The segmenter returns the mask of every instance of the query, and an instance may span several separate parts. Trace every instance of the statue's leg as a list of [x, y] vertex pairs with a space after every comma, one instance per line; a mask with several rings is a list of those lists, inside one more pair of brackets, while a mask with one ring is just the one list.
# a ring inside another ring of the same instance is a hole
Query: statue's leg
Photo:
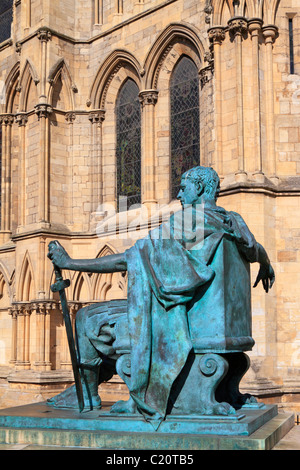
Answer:
[[[78, 311], [76, 317], [76, 334], [77, 348], [79, 352], [80, 369], [85, 406], [90, 409], [101, 408], [101, 400], [98, 391], [98, 385], [103, 381], [108, 380], [114, 375], [114, 361], [106, 360], [105, 356], [101, 356], [90, 340], [87, 334], [86, 324], [90, 316], [89, 306]], [[73, 385], [58, 395], [47, 401], [49, 405], [59, 408], [77, 408], [78, 406], [75, 386]], [[103, 331], [106, 337], [111, 331]]]
[[[130, 390], [131, 370], [131, 357], [129, 352], [121, 354], [116, 363], [116, 369], [118, 374], [128, 387]], [[110, 413], [126, 413], [131, 414], [137, 412], [137, 407], [135, 402], [130, 395], [129, 400], [120, 400], [115, 403], [111, 408]], [[125, 327], [122, 332], [123, 340], [124, 336]], [[118, 330], [118, 328], [115, 329]]]

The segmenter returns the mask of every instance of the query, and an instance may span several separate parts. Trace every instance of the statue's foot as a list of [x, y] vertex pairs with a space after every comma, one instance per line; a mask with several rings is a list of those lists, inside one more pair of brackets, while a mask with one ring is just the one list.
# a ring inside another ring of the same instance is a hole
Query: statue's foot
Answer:
[[224, 402], [222, 402], [213, 406], [213, 414], [217, 415], [221, 415], [225, 416], [229, 415], [236, 414], [236, 410], [228, 403]]
[[[47, 400], [47, 404], [55, 408], [61, 408], [78, 409], [78, 402], [76, 390], [75, 385], [68, 388], [61, 393]], [[89, 409], [101, 409], [101, 400], [99, 395], [93, 396], [90, 398], [84, 395], [84, 408]]]
[[136, 404], [132, 398], [130, 396], [129, 400], [126, 401], [122, 400], [117, 401], [114, 405], [112, 405], [110, 412], [113, 413], [124, 413], [133, 414], [137, 412], [137, 408]]

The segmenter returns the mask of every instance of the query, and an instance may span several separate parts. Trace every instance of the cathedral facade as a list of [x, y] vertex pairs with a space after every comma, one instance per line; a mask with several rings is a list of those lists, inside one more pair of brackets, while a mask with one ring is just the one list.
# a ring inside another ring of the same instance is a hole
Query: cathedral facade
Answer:
[[[240, 213], [259, 242], [266, 248], [276, 274], [276, 283], [268, 295], [260, 286], [252, 290], [253, 334], [255, 345], [250, 353], [251, 366], [243, 381], [245, 389], [261, 399], [298, 411], [300, 404], [300, 258], [300, 8], [298, 0], [2, 0], [0, 7], [0, 84], [1, 194], [0, 267], [0, 407], [45, 400], [72, 383], [72, 372], [59, 298], [49, 288], [54, 281], [53, 268], [47, 257], [48, 242], [58, 239], [73, 258], [95, 258], [122, 252], [147, 233], [152, 214], [156, 214], [156, 224], [177, 207], [176, 196], [181, 173], [194, 165], [212, 166], [222, 179], [218, 205]], [[127, 286], [125, 273], [94, 275], [64, 272], [71, 282], [67, 292], [72, 322], [81, 306], [98, 301], [126, 298]], [[103, 390], [104, 399], [113, 401], [128, 392], [117, 376]], [[254, 280], [258, 266], [252, 265]]]

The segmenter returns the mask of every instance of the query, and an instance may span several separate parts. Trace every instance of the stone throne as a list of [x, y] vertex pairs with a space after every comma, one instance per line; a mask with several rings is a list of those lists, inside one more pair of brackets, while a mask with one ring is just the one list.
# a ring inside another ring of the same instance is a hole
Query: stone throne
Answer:
[[[240, 381], [248, 369], [250, 364], [249, 358], [244, 352], [252, 349], [254, 342], [251, 336], [251, 303], [250, 264], [239, 252], [235, 243], [227, 237], [223, 237], [210, 264], [215, 273], [214, 279], [194, 297], [188, 306], [187, 310], [189, 329], [193, 347], [185, 366], [173, 385], [170, 395], [167, 414], [182, 415], [228, 415], [235, 414], [237, 409], [248, 407], [261, 407], [254, 398], [247, 394], [241, 394], [239, 390]], [[131, 373], [131, 355], [126, 317], [117, 323], [115, 329], [116, 338], [113, 345], [119, 357], [116, 363], [116, 370], [118, 374], [130, 388]]]

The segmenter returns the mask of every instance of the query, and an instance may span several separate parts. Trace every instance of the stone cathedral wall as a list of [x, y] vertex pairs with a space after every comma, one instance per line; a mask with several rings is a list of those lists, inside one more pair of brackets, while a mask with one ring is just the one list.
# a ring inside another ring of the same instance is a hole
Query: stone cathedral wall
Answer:
[[[244, 379], [244, 388], [264, 400], [278, 402], [281, 406], [298, 410], [300, 401], [299, 305], [300, 265], [299, 245], [300, 241], [300, 8], [297, 0], [239, 0], [89, 0], [14, 0], [11, 37], [0, 43], [0, 81], [5, 91], [0, 103], [1, 143], [0, 320], [0, 407], [43, 400], [72, 383], [72, 375], [63, 322], [58, 300], [49, 290], [53, 280], [52, 265], [46, 257], [48, 242], [57, 238], [74, 258], [93, 258], [124, 251], [147, 232], [148, 218], [142, 218], [138, 233], [126, 233], [125, 217], [136, 228], [138, 212], [128, 211], [117, 224], [118, 237], [111, 231], [103, 232], [104, 205], [117, 208], [116, 179], [116, 105], [120, 89], [129, 78], [138, 85], [141, 108], [141, 174], [142, 208], [150, 214], [160, 208], [162, 218], [178, 205], [170, 199], [170, 142], [171, 130], [170, 103], [170, 77], [180, 58], [187, 55], [194, 63], [199, 73], [200, 151], [199, 162], [205, 166], [214, 166], [221, 178], [220, 205], [241, 214], [259, 242], [266, 248], [276, 273], [276, 284], [267, 296], [261, 286], [252, 290], [253, 334], [256, 344], [250, 353], [251, 367]], [[126, 274], [96, 275], [65, 273], [71, 280], [68, 296], [73, 323], [79, 307], [95, 301], [126, 297]], [[111, 402], [128, 393], [117, 376], [102, 389], [103, 398]], [[253, 282], [259, 266], [252, 266]]]

